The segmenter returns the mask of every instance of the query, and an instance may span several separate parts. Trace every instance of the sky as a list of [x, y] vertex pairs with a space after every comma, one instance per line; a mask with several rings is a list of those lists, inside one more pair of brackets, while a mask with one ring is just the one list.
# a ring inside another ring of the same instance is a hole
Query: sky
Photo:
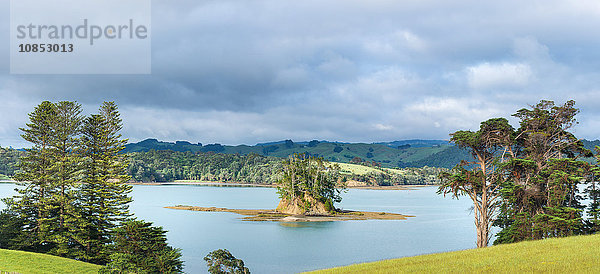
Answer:
[[[67, 100], [80, 102], [87, 113], [93, 113], [103, 101], [116, 101], [124, 122], [123, 136], [133, 142], [153, 137], [165, 141], [185, 140], [196, 143], [250, 144], [288, 139], [303, 141], [316, 139], [349, 142], [373, 142], [409, 139], [447, 139], [449, 133], [459, 130], [477, 130], [481, 121], [495, 117], [509, 117], [518, 110], [546, 99], [560, 104], [572, 99], [581, 110], [574, 132], [578, 138], [599, 139], [600, 133], [600, 1], [476, 1], [380, 0], [358, 1], [325, 0], [311, 1], [153, 0], [152, 5], [152, 73], [148, 75], [10, 75], [9, 70], [9, 45], [4, 38], [0, 46], [0, 146], [27, 147], [19, 134], [34, 107], [44, 100]], [[0, 37], [9, 37], [9, 0], [0, 0]]]

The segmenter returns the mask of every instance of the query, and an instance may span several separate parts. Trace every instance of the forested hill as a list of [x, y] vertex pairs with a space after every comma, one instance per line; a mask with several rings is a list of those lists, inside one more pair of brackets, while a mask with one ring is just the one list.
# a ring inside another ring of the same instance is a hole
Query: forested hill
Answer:
[[200, 143], [192, 143], [184, 141], [170, 142], [162, 142], [155, 139], [149, 139], [136, 143], [126, 144], [125, 152], [146, 152], [152, 150], [166, 150], [184, 152], [210, 152], [246, 155], [252, 153], [265, 156], [286, 157], [294, 153], [307, 153], [316, 156], [320, 156], [329, 161], [348, 163], [373, 162], [379, 163], [384, 167], [394, 168], [415, 167], [425, 167], [423, 166], [450, 168], [454, 166], [463, 159], [468, 159], [469, 155], [464, 151], [450, 144], [444, 140], [409, 140], [368, 144], [362, 143], [344, 143], [313, 140], [309, 142], [294, 142], [290, 140], [260, 144], [252, 146], [244, 145], [232, 146], [217, 144], [204, 145]]

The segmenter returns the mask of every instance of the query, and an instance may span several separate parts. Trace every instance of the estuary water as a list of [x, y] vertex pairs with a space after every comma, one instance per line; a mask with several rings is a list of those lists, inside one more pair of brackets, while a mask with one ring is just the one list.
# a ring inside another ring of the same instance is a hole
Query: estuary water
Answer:
[[[200, 212], [166, 209], [165, 206], [181, 205], [226, 207], [238, 209], [271, 209], [277, 207], [278, 197], [274, 188], [251, 187], [225, 187], [182, 185], [141, 186], [135, 185], [132, 193], [133, 201], [131, 209], [138, 218], [153, 222], [168, 231], [168, 240], [171, 245], [182, 249], [186, 273], [207, 273], [207, 267], [202, 257], [217, 249], [227, 249], [235, 256], [243, 260], [252, 273], [294, 273], [357, 263], [424, 254], [474, 248], [476, 239], [470, 201], [467, 197], [457, 200], [436, 194], [437, 187], [419, 187], [412, 190], [365, 190], [351, 189], [343, 195], [343, 203], [335, 205], [339, 208], [366, 211], [382, 211], [416, 216], [405, 220], [380, 220], [307, 223], [254, 222], [242, 221], [241, 216], [233, 213]], [[13, 195], [14, 184], [0, 184], [0, 198]]]

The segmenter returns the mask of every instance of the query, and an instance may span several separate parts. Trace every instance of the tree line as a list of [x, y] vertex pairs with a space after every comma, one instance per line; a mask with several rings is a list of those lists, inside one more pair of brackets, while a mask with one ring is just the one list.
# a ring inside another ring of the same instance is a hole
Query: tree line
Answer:
[[46, 101], [39, 104], [29, 116], [29, 122], [22, 130], [22, 137], [32, 145], [19, 159], [18, 170], [13, 177], [17, 180], [17, 195], [2, 200], [7, 206], [0, 214], [0, 248], [15, 249], [50, 254], [103, 265], [103, 272], [182, 272], [181, 251], [167, 245], [164, 229], [134, 218], [128, 209], [131, 187], [125, 183], [131, 179], [127, 173], [128, 163], [121, 151], [127, 140], [123, 139], [120, 133], [122, 126], [117, 107], [113, 102], [104, 102], [97, 113], [87, 116], [82, 115], [82, 106], [74, 102], [64, 101], [55, 103]]
[[211, 152], [180, 152], [167, 150], [157, 151], [152, 150], [148, 152], [136, 152], [128, 154], [129, 160], [128, 173], [135, 182], [168, 182], [176, 180], [187, 180], [233, 182], [264, 184], [273, 184], [280, 178], [281, 159], [273, 157], [267, 157], [252, 153], [247, 155], [215, 153]]
[[[441, 174], [442, 184], [439, 189], [439, 193], [460, 196], [467, 196], [473, 201], [478, 248], [487, 246], [491, 237], [490, 230], [493, 225], [501, 228], [494, 243], [498, 244], [600, 232], [600, 192], [596, 181], [600, 174], [599, 166], [583, 160], [595, 155], [570, 131], [577, 123], [575, 116], [579, 112], [574, 101], [569, 101], [562, 105], [557, 105], [553, 102], [544, 100], [537, 104], [517, 111], [513, 116], [519, 120], [519, 128], [513, 128], [505, 118], [495, 118], [482, 122], [478, 131], [461, 130], [451, 134], [451, 141], [460, 147], [468, 150], [472, 156], [472, 161], [463, 161], [450, 171]], [[584, 199], [589, 202], [587, 206], [583, 203]]]
[[[253, 153], [247, 155], [206, 152], [182, 152], [166, 150], [156, 151], [152, 150], [147, 152], [134, 152], [128, 154], [129, 161], [128, 172], [134, 182], [168, 182], [176, 180], [189, 180], [223, 182], [235, 182], [255, 184], [274, 184], [284, 176], [281, 157], [264, 156]], [[353, 174], [349, 172], [342, 172], [339, 177], [341, 181], [356, 181], [375, 186], [406, 185], [417, 185], [436, 184], [440, 182], [438, 176], [440, 172], [446, 170], [442, 168], [405, 168], [402, 173], [396, 173], [382, 168], [378, 165], [370, 165], [377, 170], [364, 174]]]
[[0, 174], [10, 177], [14, 176], [19, 170], [18, 164], [20, 158], [24, 156], [24, 152], [13, 149], [9, 149], [0, 147]]
[[[274, 184], [282, 177], [282, 161], [280, 157], [267, 156], [251, 153], [246, 155], [209, 152], [183, 152], [167, 150], [151, 150], [147, 152], [135, 152], [127, 153], [127, 173], [133, 182], [171, 182], [177, 180], [189, 180], [223, 182], [236, 182], [254, 184]], [[428, 185], [441, 183], [437, 175], [447, 169], [434, 167], [412, 168], [404, 168], [402, 173], [392, 172], [381, 167], [381, 163], [360, 161], [355, 163], [371, 167], [377, 170], [362, 174], [353, 174], [349, 172], [342, 172], [339, 180], [363, 182], [372, 186], [411, 185]], [[19, 172], [18, 164], [20, 158], [25, 156], [26, 152], [10, 149], [0, 149], [3, 156], [0, 160], [0, 174], [12, 176]]]

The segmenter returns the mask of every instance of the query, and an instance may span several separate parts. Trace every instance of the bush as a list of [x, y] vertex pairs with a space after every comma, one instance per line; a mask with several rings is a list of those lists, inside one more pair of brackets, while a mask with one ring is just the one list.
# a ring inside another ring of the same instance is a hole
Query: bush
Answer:
[[106, 266], [101, 269], [101, 273], [182, 273], [183, 267], [180, 250], [167, 245], [165, 231], [160, 227], [153, 227], [152, 223], [139, 220], [131, 220], [125, 222], [119, 227], [114, 230], [115, 239], [114, 240], [113, 251], [110, 257], [110, 261]]
[[209, 253], [204, 259], [207, 263], [209, 273], [214, 274], [223, 274], [227, 273], [244, 274], [249, 274], [250, 272], [248, 268], [244, 266], [243, 260], [235, 258], [227, 249], [219, 249]]

